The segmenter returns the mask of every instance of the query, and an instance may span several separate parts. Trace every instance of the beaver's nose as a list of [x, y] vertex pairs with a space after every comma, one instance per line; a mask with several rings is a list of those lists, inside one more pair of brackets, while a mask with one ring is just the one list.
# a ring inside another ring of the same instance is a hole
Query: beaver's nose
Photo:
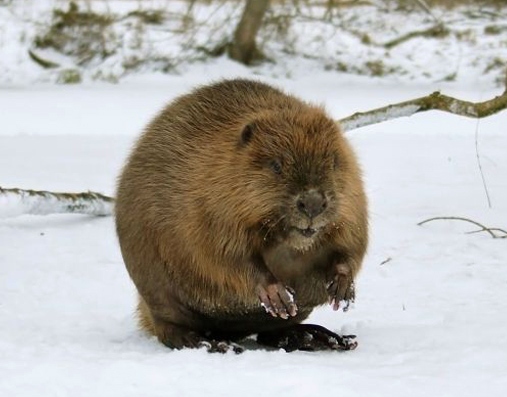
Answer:
[[297, 210], [312, 219], [323, 212], [327, 206], [327, 200], [323, 194], [315, 189], [312, 189], [307, 191], [300, 194], [296, 201]]

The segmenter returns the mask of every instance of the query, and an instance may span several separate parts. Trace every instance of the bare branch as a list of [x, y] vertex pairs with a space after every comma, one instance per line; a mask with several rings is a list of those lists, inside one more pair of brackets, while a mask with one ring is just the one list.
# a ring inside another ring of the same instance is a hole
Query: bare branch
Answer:
[[485, 229], [481, 229], [468, 232], [465, 234], [473, 234], [483, 232], [485, 231], [489, 233], [492, 232], [498, 232], [504, 234], [499, 236], [498, 235], [494, 238], [507, 238], [507, 231], [503, 229], [499, 228], [487, 228]]
[[397, 38], [380, 45], [388, 49], [390, 49], [416, 37], [438, 37], [436, 38], [444, 37], [449, 34], [449, 30], [440, 24], [436, 25], [424, 30], [410, 32]]
[[339, 121], [343, 131], [348, 131], [365, 126], [370, 125], [397, 118], [411, 116], [416, 113], [432, 110], [438, 110], [462, 116], [473, 118], [484, 118], [497, 113], [507, 108], [507, 89], [501, 94], [492, 99], [477, 103], [465, 101], [448, 96], [442, 94], [438, 91], [426, 96], [390, 105], [364, 112], [358, 112]]
[[482, 182], [486, 197], [489, 209], [490, 208], [492, 208], [491, 197], [490, 199], [489, 191], [487, 185], [485, 176], [482, 168], [482, 164], [481, 159], [479, 153], [478, 137], [479, 131], [479, 122], [480, 120], [478, 119], [476, 124], [475, 135], [475, 146], [476, 158]]
[[[0, 218], [28, 214], [43, 215], [61, 213], [76, 213], [103, 216], [111, 215], [113, 211], [114, 199], [96, 192], [72, 193], [59, 193], [44, 191], [0, 188]], [[347, 131], [401, 117], [407, 117], [419, 112], [431, 110], [439, 110], [454, 114], [478, 119], [495, 114], [507, 108], [507, 87], [504, 93], [492, 99], [483, 102], [475, 103], [461, 100], [435, 92], [427, 96], [394, 104], [364, 112], [359, 112], [338, 121], [343, 131]], [[481, 228], [479, 232], [485, 231], [495, 238], [507, 238], [507, 232], [497, 228], [492, 229], [465, 218], [453, 217], [439, 217], [429, 219], [419, 223], [421, 225], [427, 222], [439, 219], [450, 219], [467, 221], [475, 224]], [[503, 232], [506, 236], [499, 236], [494, 232]]]
[[[416, 224], [420, 226], [426, 223], [437, 220], [456, 220], [463, 221], [474, 224], [480, 228], [480, 230], [473, 231], [468, 233], [486, 232], [491, 235], [491, 237], [496, 239], [499, 238], [507, 238], [507, 231], [499, 228], [489, 228], [478, 222], [467, 218], [462, 217], [446, 216], [441, 217], [435, 217], [424, 220]], [[499, 236], [498, 232], [503, 234]]]
[[73, 213], [86, 214], [96, 216], [107, 216], [112, 214], [113, 209], [114, 199], [96, 192], [70, 193], [58, 193], [45, 191], [41, 191], [17, 189], [6, 189], [0, 187], [0, 218], [16, 216], [24, 214], [43, 215], [62, 213]]
[[442, 22], [432, 11], [430, 7], [426, 2], [425, 0], [414, 0], [424, 11], [434, 19], [436, 23], [441, 24], [442, 24]]
[[54, 62], [45, 59], [38, 55], [32, 50], [29, 49], [28, 52], [29, 56], [31, 59], [42, 67], [46, 69], [56, 68], [60, 66], [60, 65]]

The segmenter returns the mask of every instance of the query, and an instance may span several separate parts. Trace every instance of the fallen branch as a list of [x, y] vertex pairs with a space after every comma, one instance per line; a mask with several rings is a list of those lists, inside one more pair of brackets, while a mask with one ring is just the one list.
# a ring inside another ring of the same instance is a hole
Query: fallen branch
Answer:
[[[44, 215], [59, 213], [76, 213], [103, 216], [111, 215], [113, 210], [114, 198], [93, 192], [77, 193], [58, 193], [42, 191], [15, 189], [4, 189], [0, 187], [0, 218], [28, 214]], [[347, 131], [401, 117], [407, 117], [419, 112], [431, 110], [439, 110], [467, 117], [482, 118], [495, 114], [507, 108], [507, 90], [502, 94], [487, 101], [476, 103], [464, 101], [435, 92], [427, 96], [383, 107], [365, 112], [359, 112], [338, 121], [343, 131]], [[475, 223], [482, 228], [479, 232], [486, 231], [496, 238], [503, 238], [507, 236], [497, 236], [493, 232], [506, 232], [501, 229], [490, 229]], [[424, 221], [420, 224], [433, 220], [446, 218], [435, 218]], [[447, 218], [465, 220], [464, 218]]]
[[380, 45], [386, 48], [386, 49], [390, 49], [416, 37], [426, 37], [439, 38], [444, 37], [449, 34], [449, 30], [441, 24], [436, 25], [424, 30], [410, 32], [404, 35]]
[[28, 50], [29, 57], [35, 62], [42, 67], [46, 69], [56, 68], [60, 66], [60, 65], [54, 62], [44, 59], [31, 50]]
[[469, 234], [482, 232], [486, 232], [491, 235], [491, 237], [496, 239], [499, 238], [507, 238], [507, 231], [503, 229], [497, 228], [489, 228], [478, 222], [467, 218], [461, 217], [445, 216], [447, 217], [435, 217], [427, 219], [418, 223], [419, 226], [432, 221], [439, 220], [454, 220], [463, 221], [474, 224], [481, 229], [473, 231], [467, 233]]
[[492, 99], [477, 103], [465, 101], [448, 96], [442, 94], [438, 91], [426, 96], [390, 105], [364, 112], [359, 112], [338, 121], [343, 131], [347, 131], [393, 119], [411, 116], [416, 113], [432, 110], [438, 110], [462, 116], [473, 118], [484, 118], [497, 113], [507, 108], [507, 89], [501, 94]]
[[112, 214], [114, 199], [96, 192], [70, 193], [58, 193], [45, 191], [41, 191], [17, 189], [6, 189], [0, 187], [0, 219], [24, 214], [39, 215], [43, 215], [63, 213], [74, 213], [91, 215], [96, 216], [107, 216]]

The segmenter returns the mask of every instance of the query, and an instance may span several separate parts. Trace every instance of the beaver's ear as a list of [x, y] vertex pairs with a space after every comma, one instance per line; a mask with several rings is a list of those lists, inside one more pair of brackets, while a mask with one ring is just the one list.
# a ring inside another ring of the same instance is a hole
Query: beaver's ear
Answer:
[[252, 122], [246, 125], [245, 125], [241, 133], [240, 138], [240, 146], [246, 146], [252, 139], [254, 132], [255, 128], [255, 124]]

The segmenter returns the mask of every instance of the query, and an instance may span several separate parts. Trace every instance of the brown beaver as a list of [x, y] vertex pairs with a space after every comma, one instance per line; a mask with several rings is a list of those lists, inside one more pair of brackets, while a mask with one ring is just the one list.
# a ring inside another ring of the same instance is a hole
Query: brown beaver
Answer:
[[354, 299], [354, 279], [360, 268], [367, 244], [367, 205], [356, 157], [336, 124], [320, 107], [311, 105], [260, 82], [235, 78], [204, 86], [174, 100], [147, 127], [135, 146], [119, 179], [116, 207], [116, 225], [123, 259], [140, 295], [138, 308], [141, 326], [167, 346], [174, 348], [206, 346], [211, 350], [226, 350], [231, 342], [252, 334], [258, 334], [258, 341], [291, 350], [324, 348], [349, 349], [355, 345], [322, 327], [298, 324], [308, 316], [314, 307], [330, 302], [336, 311], [341, 303]]

